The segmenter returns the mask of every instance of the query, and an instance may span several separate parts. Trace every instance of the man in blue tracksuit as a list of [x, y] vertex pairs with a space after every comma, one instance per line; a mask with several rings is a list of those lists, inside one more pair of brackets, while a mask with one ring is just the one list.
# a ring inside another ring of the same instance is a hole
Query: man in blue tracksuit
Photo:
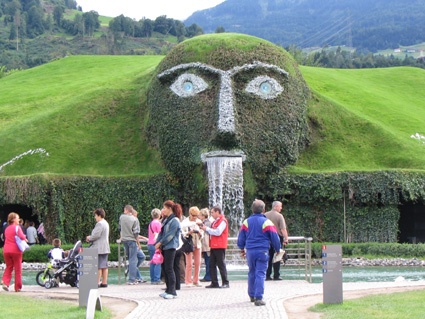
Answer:
[[252, 210], [253, 214], [242, 223], [238, 237], [238, 246], [242, 251], [242, 255], [246, 256], [249, 269], [248, 278], [248, 292], [251, 302], [254, 302], [256, 306], [262, 306], [266, 304], [263, 300], [264, 289], [266, 274], [269, 258], [270, 243], [276, 251], [280, 251], [281, 245], [277, 231], [273, 223], [262, 214], [265, 212], [265, 203], [260, 200], [255, 200], [252, 205]]

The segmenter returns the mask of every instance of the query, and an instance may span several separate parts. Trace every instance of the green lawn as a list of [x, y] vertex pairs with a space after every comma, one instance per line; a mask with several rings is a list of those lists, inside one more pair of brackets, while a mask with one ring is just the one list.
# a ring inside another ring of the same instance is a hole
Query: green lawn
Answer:
[[350, 70], [301, 67], [302, 73], [315, 96], [309, 107], [309, 115], [314, 121], [317, 127], [312, 137], [312, 145], [303, 153], [293, 171], [363, 171], [400, 169], [417, 170], [423, 170], [425, 166], [425, 145], [410, 137], [417, 133], [425, 136], [425, 92], [422, 88], [425, 83], [425, 70], [414, 68], [395, 68]]
[[424, 318], [425, 308], [423, 301], [425, 297], [425, 290], [402, 292], [398, 293], [366, 296], [362, 298], [344, 301], [342, 304], [330, 305], [318, 304], [308, 310], [324, 313], [321, 317], [323, 319], [367, 319], [371, 318], [376, 319], [420, 319]]
[[31, 149], [44, 148], [50, 156], [27, 156], [4, 168], [3, 172], [7, 175], [25, 175], [35, 173], [106, 175], [154, 174], [163, 171], [158, 160], [158, 154], [149, 148], [144, 141], [142, 129], [146, 114], [145, 108], [146, 89], [154, 68], [163, 57], [157, 56], [73, 56], [31, 69], [13, 74], [0, 80], [0, 163], [5, 163], [18, 155]]
[[[1, 318], [31, 318], [54, 319], [60, 318], [63, 319], [78, 319], [86, 317], [86, 308], [79, 307], [78, 301], [72, 302], [65, 302], [58, 300], [35, 298], [20, 295], [13, 293], [4, 293], [3, 291], [1, 298], [3, 306], [0, 315]], [[112, 318], [111, 312], [103, 307], [103, 312], [95, 311], [95, 319], [107, 319]]]

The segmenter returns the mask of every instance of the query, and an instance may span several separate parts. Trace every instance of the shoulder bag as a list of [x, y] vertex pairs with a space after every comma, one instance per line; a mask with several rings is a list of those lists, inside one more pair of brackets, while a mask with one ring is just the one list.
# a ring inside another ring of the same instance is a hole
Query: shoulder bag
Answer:
[[181, 251], [184, 253], [190, 253], [194, 251], [194, 247], [192, 237], [190, 234], [188, 237], [184, 237], [182, 233], [181, 237], [183, 242], [182, 248], [181, 246]]
[[29, 249], [30, 247], [26, 241], [21, 239], [18, 235], [18, 227], [20, 226], [16, 226], [16, 231], [15, 240], [21, 252], [23, 252]]

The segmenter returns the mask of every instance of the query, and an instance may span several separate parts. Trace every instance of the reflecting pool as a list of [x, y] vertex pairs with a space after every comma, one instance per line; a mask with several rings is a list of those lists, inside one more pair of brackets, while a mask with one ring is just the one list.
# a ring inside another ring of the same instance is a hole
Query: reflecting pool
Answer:
[[[403, 267], [375, 266], [373, 267], [343, 267], [343, 282], [374, 282], [411, 281], [425, 280], [425, 268], [417, 267]], [[281, 277], [285, 280], [305, 280], [304, 267], [290, 266], [281, 266]], [[247, 280], [248, 267], [241, 265], [227, 265], [229, 280]], [[122, 268], [119, 277], [117, 268], [109, 268], [109, 278], [108, 282], [111, 284], [123, 283], [126, 282]], [[32, 270], [23, 270], [23, 281], [24, 285], [36, 285], [35, 279], [37, 272]], [[312, 283], [318, 283], [322, 282], [322, 267], [312, 267]], [[141, 267], [141, 273], [144, 279], [150, 281], [148, 267]], [[203, 267], [201, 270], [201, 279], [205, 272]]]

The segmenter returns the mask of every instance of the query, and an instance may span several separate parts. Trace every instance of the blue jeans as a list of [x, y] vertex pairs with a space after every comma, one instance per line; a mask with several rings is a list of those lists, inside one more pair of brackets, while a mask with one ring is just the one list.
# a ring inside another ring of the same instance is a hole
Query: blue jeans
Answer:
[[138, 263], [137, 257], [137, 253], [138, 249], [137, 244], [135, 241], [123, 241], [128, 260], [129, 278], [129, 282], [134, 282], [136, 281], [137, 271], [137, 261]]
[[202, 252], [202, 255], [204, 259], [205, 263], [205, 271], [206, 271], [204, 276], [203, 279], [206, 280], [210, 281], [211, 280], [210, 269], [210, 255], [209, 257], [208, 252]]
[[143, 262], [146, 258], [146, 257], [142, 249], [138, 249], [137, 254], [137, 262], [136, 275], [136, 279], [139, 280], [143, 280], [143, 279], [140, 273], [139, 267]]
[[[150, 274], [151, 282], [158, 282], [160, 281], [161, 271], [161, 264], [154, 264], [150, 263]], [[151, 261], [152, 259], [154, 254], [156, 249], [155, 250], [155, 246], [150, 244], [149, 246], [148, 244], [148, 250], [150, 258]]]

